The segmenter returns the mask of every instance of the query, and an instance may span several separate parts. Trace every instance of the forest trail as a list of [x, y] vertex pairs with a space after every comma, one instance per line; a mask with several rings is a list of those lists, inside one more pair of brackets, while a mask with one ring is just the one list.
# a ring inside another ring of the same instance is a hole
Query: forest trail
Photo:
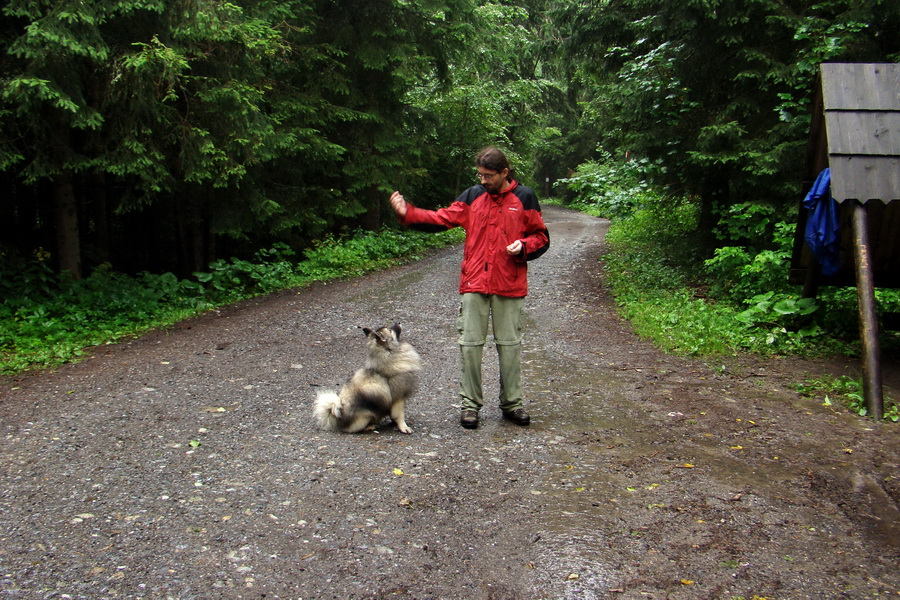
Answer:
[[[455, 331], [459, 247], [437, 251], [421, 261], [369, 276], [256, 298], [123, 344], [96, 348], [91, 359], [50, 372], [0, 380], [0, 595], [13, 599], [447, 599], [784, 600], [900, 598], [900, 440], [896, 425], [873, 423], [798, 396], [792, 383], [854, 368], [853, 362], [737, 358], [713, 363], [665, 355], [634, 335], [605, 290], [598, 261], [608, 222], [555, 207], [544, 208], [552, 248], [531, 266], [524, 371], [532, 427], [520, 428], [504, 422], [489, 400], [477, 431], [459, 427]], [[374, 434], [340, 435], [317, 430], [309, 411], [317, 389], [338, 387], [363, 359], [362, 326], [384, 326], [398, 320], [425, 363], [419, 391], [406, 410], [412, 436], [386, 425]], [[496, 352], [485, 351], [486, 397], [496, 398]], [[885, 369], [885, 390], [897, 397], [896, 369]]]

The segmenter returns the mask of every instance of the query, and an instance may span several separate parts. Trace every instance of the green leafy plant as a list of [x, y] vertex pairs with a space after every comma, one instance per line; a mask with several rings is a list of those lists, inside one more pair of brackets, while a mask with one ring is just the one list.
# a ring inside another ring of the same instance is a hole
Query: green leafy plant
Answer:
[[822, 329], [817, 325], [808, 323], [807, 317], [815, 312], [817, 308], [815, 300], [811, 298], [797, 298], [791, 295], [779, 294], [771, 291], [755, 296], [746, 302], [751, 306], [746, 310], [737, 314], [735, 318], [749, 328], [765, 332], [765, 343], [769, 345], [784, 344], [805, 337], [814, 337], [822, 334]]
[[[864, 383], [862, 379], [843, 375], [833, 379], [829, 378], [816, 378], [808, 379], [796, 386], [797, 391], [802, 395], [811, 398], [820, 399], [825, 406], [833, 406], [836, 402], [841, 404], [854, 414], [864, 417], [869, 415], [864, 396]], [[890, 397], [884, 399], [883, 419], [893, 422], [900, 422], [900, 405]]]
[[357, 275], [414, 258], [427, 249], [458, 242], [464, 235], [462, 230], [433, 235], [387, 231], [359, 233], [343, 239], [328, 238], [310, 251], [304, 261], [293, 262], [294, 252], [283, 243], [257, 252], [253, 260], [236, 259], [215, 261], [206, 271], [195, 274], [196, 280], [182, 280], [170, 273], [129, 276], [104, 267], [96, 269], [89, 277], [78, 281], [55, 275], [47, 264], [46, 256], [41, 252], [30, 260], [6, 255], [0, 265], [0, 374], [12, 374], [33, 368], [57, 365], [83, 356], [89, 347], [113, 342], [158, 327], [163, 327], [223, 304], [276, 290], [304, 285], [314, 281]]
[[607, 152], [601, 152], [602, 158], [586, 162], [580, 165], [575, 173], [556, 182], [556, 187], [566, 190], [570, 205], [574, 208], [593, 215], [611, 218], [620, 218], [630, 216], [639, 208], [657, 198], [645, 176], [652, 166], [648, 160], [617, 161]]

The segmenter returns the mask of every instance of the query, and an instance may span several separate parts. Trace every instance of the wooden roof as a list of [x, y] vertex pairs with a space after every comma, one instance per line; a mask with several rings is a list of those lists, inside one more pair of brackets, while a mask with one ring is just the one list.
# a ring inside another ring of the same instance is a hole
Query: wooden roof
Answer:
[[865, 203], [876, 199], [885, 203], [900, 199], [900, 64], [863, 64], [827, 63], [821, 65], [822, 113], [813, 118], [824, 119], [828, 159], [832, 177], [832, 195], [838, 203], [853, 200]]

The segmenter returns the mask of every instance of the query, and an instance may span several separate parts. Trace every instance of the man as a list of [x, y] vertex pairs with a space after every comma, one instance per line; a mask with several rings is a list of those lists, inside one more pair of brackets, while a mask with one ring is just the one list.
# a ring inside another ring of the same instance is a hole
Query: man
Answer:
[[520, 426], [530, 425], [530, 417], [524, 408], [521, 380], [521, 345], [524, 322], [524, 299], [527, 294], [527, 262], [541, 256], [549, 247], [549, 235], [543, 221], [538, 200], [532, 189], [521, 185], [513, 179], [508, 159], [500, 149], [490, 147], [481, 151], [476, 158], [477, 178], [481, 183], [466, 190], [448, 207], [433, 211], [419, 208], [407, 203], [398, 190], [391, 195], [390, 202], [401, 223], [425, 231], [437, 232], [460, 226], [466, 231], [459, 289], [461, 300], [457, 322], [461, 355], [461, 425], [471, 430], [478, 427], [483, 398], [481, 366], [489, 319], [498, 353], [500, 376], [500, 407], [504, 418]]

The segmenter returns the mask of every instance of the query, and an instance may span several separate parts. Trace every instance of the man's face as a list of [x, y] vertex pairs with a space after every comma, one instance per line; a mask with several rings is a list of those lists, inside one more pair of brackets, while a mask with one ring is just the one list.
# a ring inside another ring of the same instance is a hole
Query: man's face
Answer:
[[489, 193], [493, 194], [497, 194], [501, 192], [505, 186], [509, 169], [504, 169], [499, 172], [493, 171], [483, 167], [477, 167], [478, 171], [477, 176], [480, 180], [481, 184], [486, 188]]

